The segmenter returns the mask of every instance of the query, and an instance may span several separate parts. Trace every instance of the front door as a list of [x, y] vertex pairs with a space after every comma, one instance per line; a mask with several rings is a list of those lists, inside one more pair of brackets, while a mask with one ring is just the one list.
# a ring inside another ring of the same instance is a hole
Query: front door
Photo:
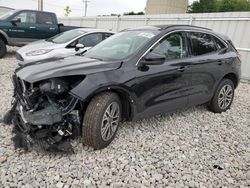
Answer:
[[[138, 69], [137, 74], [137, 83], [135, 87], [135, 91], [139, 100], [138, 113], [144, 115], [142, 116], [149, 115], [161, 114], [161, 113], [174, 111], [177, 109], [183, 108], [187, 106], [188, 98], [188, 93], [190, 88], [191, 74], [188, 70], [188, 51], [186, 38], [184, 33], [178, 32], [169, 35], [165, 38], [160, 41], [155, 47], [153, 47], [149, 53], [154, 53], [166, 56], [166, 60], [164, 64], [160, 65], [150, 65], [142, 70]], [[137, 65], [140, 66], [140, 63]]]
[[9, 28], [7, 33], [12, 43], [19, 44], [26, 44], [27, 42], [31, 42], [35, 40], [36, 40], [37, 36], [36, 23], [36, 12], [30, 11], [22, 11], [20, 12], [11, 19], [15, 19], [14, 20], [20, 19], [20, 22], [18, 22], [15, 24], [11, 24], [10, 28]]

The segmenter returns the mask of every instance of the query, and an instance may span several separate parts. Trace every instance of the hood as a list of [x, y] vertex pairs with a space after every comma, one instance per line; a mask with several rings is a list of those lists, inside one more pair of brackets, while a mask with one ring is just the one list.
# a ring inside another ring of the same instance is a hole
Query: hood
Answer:
[[35, 50], [44, 49], [52, 49], [61, 48], [61, 47], [66, 45], [64, 44], [56, 44], [52, 42], [44, 40], [38, 40], [40, 41], [36, 41], [29, 44], [19, 49], [17, 52], [21, 54], [24, 53], [30, 52]]
[[32, 83], [43, 80], [51, 78], [67, 76], [80, 75], [85, 75], [93, 73], [102, 72], [117, 69], [121, 66], [121, 62], [109, 62], [101, 61], [80, 56], [69, 56], [71, 57], [63, 58], [57, 58], [49, 59], [28, 64], [25, 66], [21, 67], [16, 70], [16, 75], [23, 80], [28, 81], [26, 82]]

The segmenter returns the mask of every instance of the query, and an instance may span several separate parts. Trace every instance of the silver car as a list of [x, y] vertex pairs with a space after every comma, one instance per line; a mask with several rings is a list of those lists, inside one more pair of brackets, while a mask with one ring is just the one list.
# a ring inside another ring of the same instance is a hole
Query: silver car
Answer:
[[16, 54], [16, 58], [18, 61], [19, 65], [23, 65], [27, 63], [38, 61], [51, 58], [60, 57], [65, 57], [86, 51], [97, 44], [114, 34], [114, 32], [97, 29], [92, 29], [80, 28], [61, 33], [51, 38], [44, 40], [40, 40], [29, 44], [19, 49]]

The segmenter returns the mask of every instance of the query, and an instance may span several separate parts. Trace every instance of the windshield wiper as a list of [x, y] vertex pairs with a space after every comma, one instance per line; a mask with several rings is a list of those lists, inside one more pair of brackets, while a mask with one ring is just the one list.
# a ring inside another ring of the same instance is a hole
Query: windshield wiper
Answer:
[[53, 40], [49, 39], [45, 39], [45, 41], [55, 43]]
[[95, 59], [101, 61], [105, 61], [101, 58], [95, 57], [88, 57], [86, 58]]

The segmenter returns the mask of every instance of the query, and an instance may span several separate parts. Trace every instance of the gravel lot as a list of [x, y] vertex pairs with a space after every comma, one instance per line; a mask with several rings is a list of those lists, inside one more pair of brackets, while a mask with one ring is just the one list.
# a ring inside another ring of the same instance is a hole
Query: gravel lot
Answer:
[[[242, 83], [237, 90], [233, 106], [228, 112], [220, 114], [211, 113], [205, 107], [201, 106], [172, 114], [154, 117], [146, 120], [122, 124], [114, 141], [109, 147], [100, 151], [95, 151], [79, 143], [75, 143], [75, 154], [53, 154], [40, 151], [23, 152], [22, 150], [14, 150], [11, 139], [12, 135], [11, 131], [12, 127], [0, 123], [0, 187], [90, 187], [167, 187], [221, 187], [250, 187], [250, 85]], [[9, 54], [4, 59], [0, 59], [0, 118], [10, 106], [12, 92], [11, 75], [16, 66], [15, 57], [15, 49], [9, 49]]]

